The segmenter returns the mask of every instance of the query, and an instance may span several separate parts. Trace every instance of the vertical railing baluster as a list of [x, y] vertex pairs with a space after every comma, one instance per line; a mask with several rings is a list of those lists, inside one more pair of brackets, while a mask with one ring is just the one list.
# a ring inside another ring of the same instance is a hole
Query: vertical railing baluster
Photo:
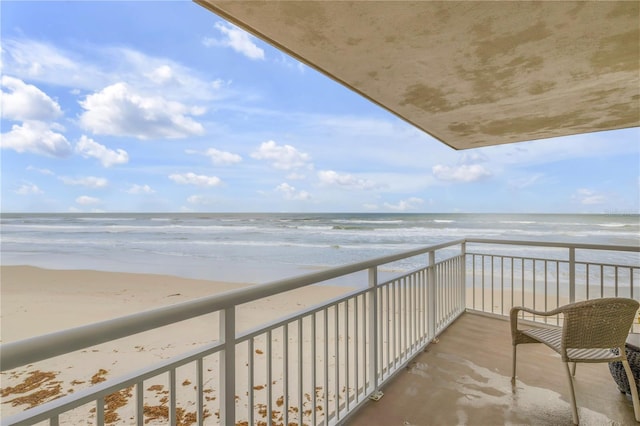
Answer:
[[[311, 375], [311, 387], [313, 395], [312, 425], [315, 426], [317, 423], [317, 415], [316, 411], [317, 403], [317, 386], [316, 382], [317, 376], [317, 353], [316, 330], [316, 312], [311, 314], [311, 361], [312, 368]], [[288, 416], [284, 424], [288, 426]], [[285, 405], [285, 410], [285, 411], [289, 412], [286, 408], [289, 405]]]
[[575, 251], [575, 247], [569, 247], [569, 302], [573, 304], [576, 300], [576, 287], [575, 289], [576, 281], [576, 274]]
[[590, 300], [589, 290], [590, 284], [590, 263], [587, 263], [586, 266], [586, 300]]
[[401, 284], [401, 290], [403, 294], [402, 301], [403, 305], [403, 309], [401, 311], [404, 324], [403, 337], [404, 341], [402, 344], [402, 359], [406, 359], [408, 356], [408, 330], [409, 332], [408, 317], [409, 312], [408, 305], [408, 277], [403, 277]]
[[266, 355], [267, 367], [266, 374], [267, 372], [267, 389], [266, 387], [267, 395], [267, 426], [269, 426], [273, 423], [271, 413], [273, 410], [273, 365], [273, 329], [271, 328], [267, 331], [267, 335], [265, 336], [266, 342], [266, 346], [264, 351]]
[[491, 264], [491, 268], [490, 272], [491, 276], [491, 311], [493, 314], [494, 310], [494, 304], [495, 306], [494, 297], [494, 291], [495, 293], [494, 286], [494, 279], [495, 275], [494, 270], [495, 256], [491, 255], [490, 258]]
[[421, 333], [422, 341], [426, 343], [428, 340], [428, 313], [427, 302], [428, 304], [427, 295], [427, 269], [423, 268], [420, 275], [421, 279], [421, 293], [420, 300], [421, 302], [422, 316], [420, 324], [421, 326]]
[[446, 274], [446, 264], [439, 263], [437, 267], [438, 275], [438, 281], [441, 285], [442, 291], [441, 303], [442, 309], [440, 313], [440, 320], [443, 321], [448, 318], [449, 312], [449, 283], [448, 278]]
[[220, 362], [220, 424], [227, 426], [235, 426], [236, 421], [235, 404], [235, 329], [235, 306], [232, 306], [220, 311], [220, 318], [219, 322], [220, 332], [220, 338], [224, 343], [224, 349], [222, 352]]
[[428, 257], [428, 288], [427, 286], [428, 294], [428, 299], [429, 335], [429, 340], [433, 340], [436, 336], [436, 288], [435, 265], [435, 252], [430, 250]]
[[345, 391], [345, 406], [347, 413], [349, 410], [349, 378], [350, 370], [349, 366], [350, 364], [349, 337], [349, 299], [344, 302], [345, 306], [344, 311], [344, 341], [345, 345], [344, 349], [345, 365], [345, 379], [344, 383]]
[[500, 303], [500, 311], [501, 315], [504, 315], [504, 256], [500, 256], [500, 280], [501, 284]]
[[411, 276], [411, 294], [410, 299], [411, 306], [410, 310], [411, 314], [411, 334], [412, 349], [412, 353], [414, 348], [417, 343], [417, 317], [418, 313], [417, 304], [417, 277], [415, 272]]
[[392, 345], [392, 362], [391, 367], [394, 372], [397, 365], [398, 355], [398, 349], [399, 329], [398, 322], [399, 324], [398, 301], [398, 281], [396, 278], [393, 282], [391, 291], [392, 297], [392, 313], [393, 323], [392, 330], [393, 334]]
[[443, 309], [441, 313], [441, 320], [443, 321], [448, 318], [450, 312], [449, 299], [449, 282], [448, 277], [446, 273], [447, 263], [442, 263], [438, 265], [439, 277], [438, 281], [442, 284], [443, 293], [442, 294], [442, 303]]
[[[328, 317], [328, 307], [323, 310], [324, 331], [323, 329], [324, 335], [324, 424], [329, 426], [329, 359], [329, 355], [328, 350], [329, 346]], [[301, 424], [301, 417], [299, 417]]]
[[273, 374], [273, 368], [272, 329], [268, 329], [266, 335], [266, 348], [265, 348], [267, 368], [266, 369], [266, 402], [267, 412], [266, 410], [267, 418], [267, 425], [270, 426], [272, 425], [272, 412], [273, 408], [272, 404], [273, 388], [272, 380]]
[[[144, 422], [144, 383], [145, 382], [141, 381], [136, 384], [136, 420], [137, 426], [143, 426]], [[201, 419], [201, 417], [198, 418]]]
[[481, 265], [482, 283], [481, 304], [483, 313], [484, 312], [486, 312], [485, 305], [485, 273], [486, 275], [485, 268], [485, 255], [482, 255], [481, 259], [482, 259]]
[[283, 396], [282, 394], [283, 402], [283, 420], [285, 426], [289, 424], [288, 414], [289, 398], [289, 324], [285, 324], [283, 327], [283, 384]]
[[514, 278], [515, 280], [514, 262], [514, 258], [512, 256], [511, 258], [510, 266], [511, 270], [511, 307], [514, 307], [515, 299], [515, 283]]
[[449, 319], [451, 314], [451, 285], [450, 275], [448, 273], [449, 266], [449, 262], [447, 261], [442, 263], [440, 267], [441, 282], [443, 282], [445, 292], [444, 293], [444, 301], [443, 305], [445, 308], [443, 319]]
[[[536, 259], [531, 259], [532, 261], [532, 276], [533, 296], [533, 310], [536, 310]], [[535, 315], [533, 315], [533, 319], [535, 322]]]
[[461, 295], [460, 306], [462, 310], [466, 309], [467, 304], [466, 300], [467, 286], [466, 263], [467, 265], [466, 259], [467, 255], [466, 250], [466, 242], [462, 242], [461, 246], [460, 261], [460, 289]]
[[304, 395], [303, 382], [303, 367], [304, 363], [303, 352], [303, 319], [299, 317], [298, 322], [297, 336], [298, 348], [298, 354], [297, 352], [298, 360], [298, 373], [297, 371], [298, 381], [297, 385], [298, 391], [298, 404], [300, 424], [304, 424], [303, 415], [304, 415], [303, 408], [303, 399]]
[[385, 298], [384, 302], [386, 307], [385, 320], [386, 344], [384, 344], [386, 351], [386, 356], [383, 363], [382, 368], [381, 374], [385, 372], [388, 374], [391, 363], [391, 357], [390, 359], [392, 342], [391, 339], [391, 310], [390, 301], [391, 297], [390, 293], [391, 289], [391, 283], [389, 283], [384, 285], [385, 291]]
[[335, 304], [334, 307], [334, 351], [335, 357], [334, 384], [335, 406], [335, 416], [336, 420], [339, 420], [339, 414], [340, 410], [339, 405], [339, 387], [340, 379], [339, 381], [340, 369], [339, 364], [340, 360], [339, 341], [339, 310], [338, 308], [339, 304]]
[[248, 424], [250, 425], [254, 424], [254, 359], [255, 361], [254, 352], [254, 338], [250, 338], [248, 341], [248, 406]]
[[[556, 260], [556, 303], [554, 307], [555, 308], [561, 307], [560, 306], [560, 261]], [[556, 325], [560, 325], [560, 320], [556, 315]]]
[[354, 372], [355, 370], [354, 379], [355, 395], [354, 402], [357, 404], [359, 400], [359, 369], [360, 365], [359, 360], [360, 355], [359, 346], [359, 305], [358, 300], [360, 296], [356, 296], [354, 299], [354, 361]]
[[[544, 311], [548, 311], [548, 304], [547, 300], [548, 294], [548, 275], [547, 260], [543, 260], [544, 272]], [[548, 321], [548, 317], [544, 317], [544, 322], [547, 323]]]
[[169, 382], [170, 390], [170, 399], [169, 420], [171, 425], [177, 424], [177, 397], [176, 392], [177, 394], [176, 379], [176, 368], [172, 368], [169, 372], [170, 378]]
[[475, 311], [476, 307], [476, 290], [475, 286], [476, 280], [476, 254], [472, 254], [472, 306]]
[[199, 426], [202, 426], [204, 422], [204, 381], [203, 376], [204, 372], [203, 363], [203, 358], [199, 357], [196, 361], [196, 376], [197, 399], [197, 421]]
[[[521, 306], [525, 307], [525, 272], [524, 274], [525, 267], [524, 258], [521, 258], [521, 288]], [[524, 311], [520, 311], [521, 313], [521, 318], [524, 318]]]
[[104, 397], [98, 397], [96, 401], [96, 421], [98, 426], [104, 426], [105, 422]]

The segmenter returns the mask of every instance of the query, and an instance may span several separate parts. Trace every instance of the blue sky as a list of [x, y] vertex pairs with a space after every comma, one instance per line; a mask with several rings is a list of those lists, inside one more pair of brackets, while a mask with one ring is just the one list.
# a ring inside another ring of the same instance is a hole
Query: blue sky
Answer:
[[262, 212], [461, 212], [637, 213], [640, 209], [640, 129], [630, 129], [461, 151], [455, 151], [320, 74], [190, 2], [64, 2], [4, 1], [0, 2], [2, 49], [1, 194], [2, 212], [82, 212], [153, 211]]

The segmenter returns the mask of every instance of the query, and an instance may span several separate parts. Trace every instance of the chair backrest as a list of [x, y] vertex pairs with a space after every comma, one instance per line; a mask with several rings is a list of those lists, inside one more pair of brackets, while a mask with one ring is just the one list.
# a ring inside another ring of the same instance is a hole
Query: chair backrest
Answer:
[[563, 348], [608, 348], [623, 347], [640, 305], [636, 300], [625, 298], [602, 298], [567, 305], [561, 309], [564, 315], [563, 336]]

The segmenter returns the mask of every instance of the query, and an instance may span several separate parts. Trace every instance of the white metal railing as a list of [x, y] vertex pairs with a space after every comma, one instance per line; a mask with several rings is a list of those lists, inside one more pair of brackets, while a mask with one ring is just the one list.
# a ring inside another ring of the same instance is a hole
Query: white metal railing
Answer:
[[[551, 310], [567, 303], [605, 297], [619, 297], [640, 298], [640, 246], [622, 246], [554, 243], [480, 239], [467, 239], [467, 284], [468, 288], [467, 309], [505, 316], [513, 306], [523, 306], [539, 310]], [[529, 318], [559, 324], [562, 319], [557, 317]], [[513, 254], [514, 249], [526, 247], [527, 253], [521, 255]], [[603, 261], [603, 252], [616, 261]], [[634, 331], [640, 331], [639, 324], [634, 324]]]
[[[496, 240], [468, 239], [455, 241], [195, 300], [0, 346], [0, 363], [3, 373], [35, 362], [211, 313], [218, 313], [217, 329], [208, 343], [192, 351], [73, 393], [2, 419], [2, 425], [27, 425], [47, 421], [52, 425], [85, 423], [83, 416], [93, 416], [97, 425], [112, 424], [119, 418], [141, 426], [154, 418], [170, 424], [281, 425], [295, 424], [322, 425], [343, 424], [367, 399], [380, 397], [379, 389], [466, 309], [507, 316], [511, 306], [522, 305], [539, 309], [551, 309], [565, 302], [596, 297], [619, 296], [638, 298], [640, 281], [639, 247], [604, 246]], [[356, 273], [363, 273], [367, 280], [360, 289], [250, 330], [236, 332], [238, 306], [280, 293]], [[379, 279], [381, 267], [412, 257], [420, 258], [423, 266], [384, 280]], [[186, 407], [178, 377], [183, 368], [191, 372], [194, 403]], [[159, 379], [166, 385], [160, 405], [149, 407], [150, 393]], [[630, 253], [622, 262], [599, 261], [593, 253]], [[133, 399], [125, 408], [112, 403], [124, 395]], [[523, 254], [514, 253], [516, 248], [526, 250]]]
[[[465, 309], [464, 274], [464, 240], [459, 240], [394, 255], [203, 298], [0, 346], [0, 363], [3, 372], [46, 359], [207, 314], [218, 312], [218, 338], [198, 349], [163, 362], [87, 388], [2, 419], [2, 425], [28, 425], [46, 421], [53, 425], [86, 421], [81, 416], [94, 416], [97, 425], [110, 424], [122, 418], [124, 408], [111, 405], [125, 395], [135, 399], [126, 415], [131, 424], [143, 425], [154, 416], [172, 425], [218, 423], [227, 425], [264, 423], [268, 425], [293, 423], [319, 425], [340, 424], [369, 398], [378, 396], [380, 387], [405, 365]], [[365, 288], [245, 332], [236, 333], [236, 309], [239, 305], [284, 292], [362, 271], [366, 272], [368, 281]], [[379, 268], [396, 261], [423, 255], [424, 266], [384, 281], [378, 279]], [[177, 370], [185, 368], [194, 370], [195, 408], [191, 413], [181, 404]], [[151, 381], [163, 379], [169, 385], [161, 406], [149, 407], [146, 403], [151, 387], [144, 389]], [[436, 262], [436, 251], [444, 249], [448, 252], [457, 247], [456, 253]]]

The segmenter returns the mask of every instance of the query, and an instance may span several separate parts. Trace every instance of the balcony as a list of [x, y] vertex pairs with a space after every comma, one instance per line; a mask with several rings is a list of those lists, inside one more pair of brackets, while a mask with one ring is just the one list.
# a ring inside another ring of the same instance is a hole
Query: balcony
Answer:
[[[542, 345], [525, 345], [519, 358], [519, 379], [514, 393], [509, 382], [511, 347], [507, 318], [510, 307], [519, 304], [544, 311], [571, 301], [612, 296], [638, 298], [640, 291], [639, 247], [470, 239], [460, 240], [225, 293], [1, 346], [1, 362], [4, 378], [16, 375], [19, 368], [37, 363], [141, 333], [163, 333], [163, 327], [177, 327], [188, 335], [190, 321], [206, 318], [211, 334], [199, 347], [160, 362], [135, 366], [134, 360], [125, 359], [133, 370], [21, 412], [3, 416], [2, 424], [176, 424], [277, 425], [300, 424], [436, 424], [571, 423], [563, 365]], [[632, 403], [619, 393], [605, 365], [579, 365], [576, 391], [583, 424], [628, 423], [633, 421]], [[333, 300], [321, 301], [314, 307], [260, 324], [244, 324], [241, 309], [254, 301], [333, 280], [351, 283], [355, 289]], [[421, 259], [424, 266], [407, 271], [402, 267], [409, 260]], [[524, 318], [556, 327], [562, 319]]]
[[[426, 351], [416, 356], [404, 371], [383, 388], [384, 396], [380, 401], [366, 403], [349, 423], [354, 426], [379, 425], [501, 425], [506, 424], [571, 425], [571, 410], [566, 373], [559, 357], [544, 345], [524, 345], [518, 348], [518, 378], [515, 390], [511, 384], [511, 340], [508, 320], [466, 312], [440, 335], [438, 344], [430, 344]], [[606, 364], [582, 364], [578, 366], [575, 384], [581, 425], [635, 425], [632, 402], [619, 392]]]

